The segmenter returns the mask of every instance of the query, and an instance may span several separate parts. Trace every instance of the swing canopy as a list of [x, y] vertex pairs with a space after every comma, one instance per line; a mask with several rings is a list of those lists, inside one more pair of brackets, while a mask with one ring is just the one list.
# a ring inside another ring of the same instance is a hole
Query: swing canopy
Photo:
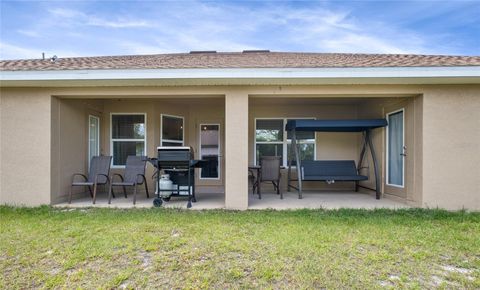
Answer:
[[305, 120], [303, 119], [299, 120], [289, 120], [286, 125], [286, 131], [294, 131], [325, 132], [360, 132], [368, 130], [387, 126], [387, 121], [384, 119], [369, 119], [347, 120]]

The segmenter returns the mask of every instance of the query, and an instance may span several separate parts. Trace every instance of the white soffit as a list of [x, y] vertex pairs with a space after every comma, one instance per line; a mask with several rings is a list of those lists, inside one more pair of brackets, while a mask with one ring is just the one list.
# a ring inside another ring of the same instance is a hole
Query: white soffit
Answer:
[[476, 84], [480, 83], [480, 66], [464, 66], [462, 67], [378, 67], [356, 68], [242, 68], [236, 69], [232, 68], [218, 69], [158, 69], [94, 70], [28, 71], [0, 71], [0, 86], [70, 86], [137, 85], [257, 85], [282, 84], [286, 85], [331, 84]]

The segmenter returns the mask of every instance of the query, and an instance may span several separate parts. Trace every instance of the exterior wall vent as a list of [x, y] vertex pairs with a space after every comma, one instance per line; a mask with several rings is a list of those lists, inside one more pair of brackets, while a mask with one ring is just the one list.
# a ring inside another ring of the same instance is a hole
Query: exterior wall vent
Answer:
[[218, 52], [213, 50], [211, 51], [206, 50], [204, 51], [191, 51], [188, 53], [193, 54], [197, 54], [212, 53], [216, 53]]
[[243, 53], [268, 53], [271, 51], [269, 50], [243, 50]]

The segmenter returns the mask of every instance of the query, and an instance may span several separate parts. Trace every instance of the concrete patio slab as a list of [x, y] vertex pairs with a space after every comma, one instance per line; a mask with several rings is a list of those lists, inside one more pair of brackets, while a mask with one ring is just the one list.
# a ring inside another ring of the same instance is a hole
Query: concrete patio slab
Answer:
[[[401, 202], [386, 198], [376, 200], [374, 196], [366, 192], [354, 192], [350, 191], [342, 192], [310, 192], [306, 191], [303, 195], [303, 199], [298, 199], [298, 195], [294, 192], [285, 192], [283, 201], [277, 194], [270, 192], [266, 192], [262, 193], [262, 199], [258, 199], [258, 196], [249, 193], [249, 205], [248, 209], [256, 210], [269, 209], [283, 210], [308, 208], [313, 209], [323, 208], [328, 209], [350, 208], [359, 209], [365, 209], [386, 208], [391, 209], [408, 208], [409, 206]], [[144, 193], [137, 195], [137, 204], [133, 206], [133, 198], [130, 193], [126, 199], [122, 195], [118, 195], [109, 206], [106, 194], [100, 194], [95, 205], [92, 204], [92, 199], [89, 197], [73, 200], [71, 205], [66, 202], [53, 205], [57, 207], [80, 208], [90, 207], [107, 208], [148, 208], [153, 207], [153, 198], [147, 199]], [[222, 193], [211, 193], [205, 192], [197, 194], [197, 202], [192, 204], [192, 210], [225, 209], [225, 195]], [[182, 208], [186, 209], [187, 203], [187, 199], [183, 197], [172, 197], [169, 202], [164, 202], [163, 207], [170, 208]]]
[[409, 206], [403, 203], [387, 198], [376, 200], [374, 195], [362, 192], [354, 192], [350, 191], [342, 192], [313, 192], [303, 191], [303, 199], [298, 199], [298, 194], [294, 192], [284, 193], [284, 198], [282, 199], [275, 193], [262, 193], [262, 199], [258, 199], [257, 195], [250, 195], [249, 202], [249, 209], [274, 209], [278, 210], [293, 209], [299, 209], [308, 208], [313, 209], [317, 208], [334, 209], [344, 208], [365, 209], [386, 208], [391, 209], [404, 208], [408, 208]]

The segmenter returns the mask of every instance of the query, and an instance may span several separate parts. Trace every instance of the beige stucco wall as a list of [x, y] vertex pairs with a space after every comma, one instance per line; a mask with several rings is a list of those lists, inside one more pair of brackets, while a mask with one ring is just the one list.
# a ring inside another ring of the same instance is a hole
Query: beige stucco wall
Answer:
[[465, 87], [457, 86], [446, 87], [432, 87], [424, 92], [423, 105], [423, 206], [456, 209], [467, 208], [480, 210], [480, 86]]
[[[102, 118], [103, 102], [98, 100], [88, 100], [84, 99], [74, 100], [65, 100], [53, 97], [52, 102], [52, 157], [51, 166], [52, 170], [51, 179], [52, 183], [51, 198], [51, 203], [57, 203], [67, 201], [73, 173], [77, 173], [88, 174], [88, 119], [89, 115], [96, 116]], [[86, 188], [76, 187], [73, 190], [74, 197], [83, 196]]]
[[[395, 85], [344, 85], [340, 86], [284, 86], [226, 87], [222, 86], [206, 87], [122, 87], [58, 88], [31, 88], [25, 89], [1, 88], [0, 105], [0, 162], [0, 202], [33, 205], [54, 203], [61, 194], [59, 188], [69, 182], [56, 180], [54, 173], [64, 170], [66, 157], [75, 154], [86, 154], [84, 149], [78, 149], [68, 140], [61, 141], [71, 135], [71, 130], [80, 131], [84, 125], [79, 125], [80, 113], [78, 106], [58, 106], [58, 101], [78, 99], [97, 99], [110, 102], [120, 99], [140, 104], [142, 99], [163, 98], [173, 99], [215, 97], [223, 99], [225, 94], [233, 89], [246, 98], [269, 98], [281, 100], [287, 98], [351, 98], [358, 97], [391, 98], [406, 97], [411, 98], [414, 107], [413, 160], [413, 178], [412, 193], [406, 197], [414, 202], [421, 201], [419, 205], [452, 209], [464, 207], [471, 209], [480, 209], [479, 199], [480, 191], [479, 113], [480, 85], [449, 86]], [[116, 109], [114, 105], [108, 104], [102, 108], [103, 153], [108, 154], [109, 144], [105, 139], [109, 112]], [[247, 122], [247, 151], [244, 163], [252, 162], [253, 142], [248, 141], [252, 136], [252, 112]], [[154, 118], [147, 121], [159, 125], [159, 109], [151, 111], [148, 101], [140, 109], [127, 105], [123, 108], [145, 111]], [[156, 145], [154, 140], [159, 140], [159, 129], [150, 127], [152, 139], [148, 145], [149, 156]], [[218, 109], [204, 109], [202, 114], [207, 115], [211, 112], [221, 112], [230, 107], [222, 101]], [[339, 153], [356, 157], [358, 152], [346, 145]], [[377, 149], [383, 146], [384, 138], [383, 133], [377, 133], [374, 138]], [[230, 142], [233, 152], [239, 151], [242, 157], [242, 142]], [[235, 108], [231, 117], [235, 120], [237, 112], [243, 117], [246, 111]], [[190, 127], [186, 139], [194, 143], [192, 131]], [[196, 108], [192, 106], [188, 110], [188, 118], [194, 118], [191, 114]], [[235, 126], [233, 131], [243, 135], [243, 129]], [[68, 170], [81, 170], [82, 165], [76, 165]], [[257, 115], [261, 114], [261, 107], [253, 109]], [[283, 109], [279, 106], [272, 114], [280, 113]], [[239, 184], [243, 189], [247, 182], [242, 180]], [[76, 142], [81, 142], [85, 137], [77, 137]], [[363, 112], [359, 109], [356, 116], [361, 117]], [[219, 113], [216, 117], [226, 117]], [[246, 104], [240, 102], [240, 108]], [[262, 111], [268, 113], [270, 109]], [[241, 171], [237, 168], [233, 172]], [[224, 125], [229, 128], [228, 122]]]
[[[386, 129], [378, 129], [373, 131], [373, 143], [378, 156], [379, 170], [382, 179], [381, 184], [382, 192], [389, 197], [397, 198], [406, 202], [411, 205], [418, 206], [422, 205], [421, 194], [422, 189], [421, 184], [421, 170], [419, 170], [421, 162], [422, 142], [422, 105], [423, 95], [416, 95], [418, 96], [373, 100], [369, 100], [358, 107], [358, 118], [385, 118], [388, 113], [402, 109], [404, 110], [405, 126], [405, 143], [407, 156], [405, 158], [405, 186], [401, 188], [386, 185], [386, 173], [385, 169], [386, 163]], [[361, 182], [361, 185], [371, 188], [375, 188], [375, 182], [372, 161], [370, 157], [369, 171], [371, 178], [367, 181]]]
[[1, 129], [1, 144], [0, 148], [1, 164], [1, 172], [0, 181], [1, 185], [0, 204], [25, 205], [49, 204], [51, 188], [50, 179], [50, 157], [51, 136], [50, 132], [51, 118], [51, 97], [45, 90], [18, 89], [10, 89], [2, 88], [0, 102], [1, 117], [0, 121]]
[[[138, 100], [126, 99], [103, 99], [103, 116], [101, 120], [102, 127], [101, 130], [101, 153], [107, 155], [111, 155], [110, 140], [110, 117], [112, 113], [145, 113], [147, 116], [147, 156], [156, 156], [156, 148], [160, 146], [161, 134], [161, 114], [173, 115], [184, 118], [184, 145], [193, 147], [195, 158], [199, 158], [199, 130], [198, 125], [201, 123], [220, 123], [222, 132], [224, 129], [224, 102], [223, 98], [214, 97], [194, 98], [177, 98], [166, 96], [160, 98], [142, 99]], [[218, 181], [210, 181], [200, 180], [197, 173], [196, 184], [202, 187], [207, 187], [215, 192], [223, 192], [223, 184], [224, 166], [221, 166], [221, 175], [222, 179]], [[152, 165], [148, 164], [146, 173], [149, 188], [153, 193], [154, 181], [151, 177], [155, 171]], [[111, 172], [122, 173], [123, 169], [119, 168], [113, 168]], [[225, 143], [221, 139], [221, 149], [222, 151]]]

